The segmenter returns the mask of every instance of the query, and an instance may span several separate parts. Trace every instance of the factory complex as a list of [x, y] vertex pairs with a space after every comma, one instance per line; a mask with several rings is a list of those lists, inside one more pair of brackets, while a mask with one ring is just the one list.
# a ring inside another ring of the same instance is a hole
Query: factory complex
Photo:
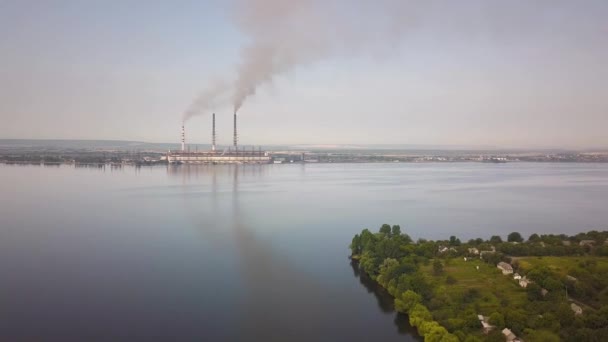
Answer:
[[182, 123], [181, 140], [181, 151], [168, 151], [166, 158], [168, 163], [173, 164], [263, 164], [270, 163], [272, 160], [270, 155], [259, 147], [257, 150], [253, 147], [249, 149], [239, 148], [238, 144], [237, 125], [237, 115], [235, 111], [233, 124], [234, 128], [233, 139], [233, 146], [227, 148], [221, 151], [216, 149], [215, 113], [212, 116], [212, 146], [211, 150], [205, 151], [200, 151], [192, 152], [186, 149], [185, 128]]

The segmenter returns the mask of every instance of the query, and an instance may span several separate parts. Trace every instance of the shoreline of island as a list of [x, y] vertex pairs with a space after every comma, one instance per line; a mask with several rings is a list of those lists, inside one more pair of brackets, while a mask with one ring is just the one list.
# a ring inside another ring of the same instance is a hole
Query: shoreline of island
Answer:
[[533, 234], [526, 240], [517, 232], [512, 232], [504, 242], [500, 236], [493, 236], [488, 240], [472, 239], [464, 243], [453, 235], [447, 240], [419, 240], [415, 242], [397, 226], [385, 225], [375, 234], [366, 229], [352, 239], [350, 258], [366, 275], [389, 293], [394, 299], [395, 310], [408, 316], [410, 325], [427, 341], [538, 341], [587, 340], [605, 335], [608, 331], [604, 323], [608, 322], [608, 271], [608, 232], [592, 231], [571, 236], [550, 234], [544, 235]]

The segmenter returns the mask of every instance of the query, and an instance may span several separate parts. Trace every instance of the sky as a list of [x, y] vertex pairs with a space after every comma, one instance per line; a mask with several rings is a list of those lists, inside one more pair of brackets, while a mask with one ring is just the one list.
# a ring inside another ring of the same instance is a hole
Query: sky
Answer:
[[178, 143], [183, 116], [195, 100], [221, 80], [225, 97], [201, 107], [185, 124], [188, 142], [209, 143], [211, 112], [216, 112], [219, 144], [230, 144], [233, 109], [238, 98], [244, 102], [238, 111], [240, 141], [244, 144], [391, 144], [495, 147], [608, 148], [608, 0], [561, 1], [483, 0], [443, 1], [252, 0], [214, 1], [58, 1], [0, 0], [0, 138], [49, 139], [107, 139]]

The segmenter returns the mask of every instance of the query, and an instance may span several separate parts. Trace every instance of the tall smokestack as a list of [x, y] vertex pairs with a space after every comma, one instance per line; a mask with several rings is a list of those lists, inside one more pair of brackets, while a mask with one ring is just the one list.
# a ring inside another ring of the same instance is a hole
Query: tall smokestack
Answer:
[[185, 151], [185, 130], [184, 123], [182, 123], [181, 138], [181, 150], [184, 151]]
[[237, 114], [235, 110], [234, 115], [234, 129], [233, 144], [236, 150], [237, 146], [238, 137], [237, 132]]
[[212, 151], [215, 151], [216, 149], [216, 131], [215, 126], [216, 128], [215, 121], [215, 113], [213, 113], [212, 116]]

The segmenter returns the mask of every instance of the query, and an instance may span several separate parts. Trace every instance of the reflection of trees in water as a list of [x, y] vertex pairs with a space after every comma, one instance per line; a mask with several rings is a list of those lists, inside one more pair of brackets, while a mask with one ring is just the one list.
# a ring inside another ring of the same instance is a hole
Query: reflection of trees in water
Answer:
[[394, 298], [383, 288], [379, 285], [364, 272], [360, 270], [357, 262], [351, 260], [350, 264], [353, 270], [354, 275], [368, 292], [373, 294], [377, 301], [377, 305], [381, 311], [388, 314], [395, 313], [395, 316], [393, 321], [400, 335], [407, 335], [418, 340], [422, 341], [422, 338], [419, 337], [416, 330], [410, 325], [408, 316], [395, 311], [394, 306]]

